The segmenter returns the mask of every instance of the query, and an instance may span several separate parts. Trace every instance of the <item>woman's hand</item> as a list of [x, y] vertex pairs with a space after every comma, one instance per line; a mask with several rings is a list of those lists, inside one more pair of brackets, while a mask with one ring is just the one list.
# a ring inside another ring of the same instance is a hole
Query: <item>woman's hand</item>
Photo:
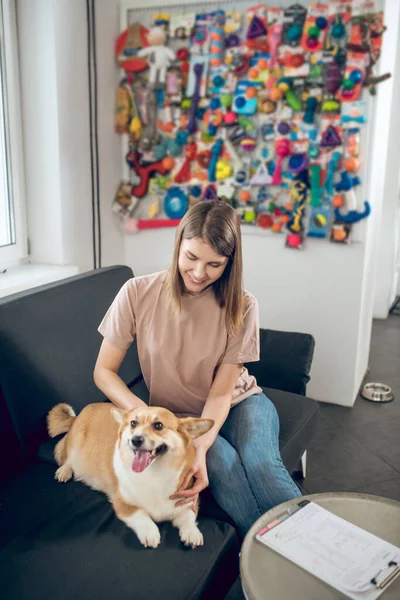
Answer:
[[[206, 464], [206, 450], [202, 447], [196, 447], [196, 454], [194, 462], [190, 470], [189, 470], [178, 491], [169, 498], [178, 500], [175, 505], [180, 506], [187, 504], [196, 500], [200, 492], [209, 485]], [[188, 489], [186, 489], [193, 477], [194, 479], [194, 484]]]

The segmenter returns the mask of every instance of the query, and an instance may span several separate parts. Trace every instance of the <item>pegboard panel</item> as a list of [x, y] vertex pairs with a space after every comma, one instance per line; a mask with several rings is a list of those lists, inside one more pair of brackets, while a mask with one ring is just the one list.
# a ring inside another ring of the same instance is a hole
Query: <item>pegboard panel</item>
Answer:
[[[179, 208], [184, 198], [189, 206], [207, 193], [210, 182], [194, 165], [202, 153], [212, 154], [220, 141], [216, 173], [211, 179], [214, 194], [235, 206], [245, 231], [265, 235], [282, 235], [289, 247], [302, 247], [305, 239], [316, 237], [348, 242], [352, 232], [352, 241], [362, 240], [364, 227], [354, 227], [350, 218], [347, 224], [346, 217], [352, 212], [355, 223], [367, 212], [368, 166], [374, 103], [368, 91], [364, 88], [354, 107], [348, 100], [349, 92], [344, 91], [341, 110], [328, 112], [326, 101], [335, 100], [335, 95], [327, 95], [326, 79], [329, 51], [322, 45], [319, 51], [309, 50], [298, 52], [299, 46], [290, 47], [285, 37], [274, 50], [256, 47], [245, 68], [232, 85], [213, 86], [209, 78], [217, 72], [207, 63], [208, 77], [200, 97], [196, 131], [182, 145], [181, 154], [174, 154], [174, 168], [164, 179], [156, 173], [153, 179], [169, 186], [156, 192], [158, 209], [154, 211], [154, 186], [129, 208], [129, 217], [140, 219], [174, 217], [174, 203]], [[154, 15], [168, 14], [171, 29], [179, 15], [189, 22], [189, 17], [219, 11], [241, 13], [240, 46], [246, 45], [246, 33], [251, 19], [247, 12], [256, 6], [264, 6], [268, 27], [276, 22], [270, 19], [269, 5], [259, 5], [247, 0], [222, 2], [180, 2], [173, 0], [167, 5], [152, 0], [142, 1], [121, 3], [121, 30], [136, 23], [150, 29], [154, 23]], [[163, 100], [165, 91], [157, 93], [157, 123], [161, 126], [160, 138], [174, 138], [180, 122]], [[195, 79], [192, 62], [194, 55], [204, 53], [193, 49], [192, 43], [171, 35], [167, 45], [175, 54], [183, 47], [191, 45], [189, 75], [183, 87], [182, 99], [192, 99]], [[345, 89], [343, 83], [357, 87], [357, 72], [363, 73], [363, 63], [354, 63], [352, 52], [345, 47], [345, 60], [340, 69], [341, 90]], [[340, 0], [335, 3], [330, 2], [326, 14], [326, 34], [309, 29], [317, 22], [303, 24], [303, 32], [311, 30], [310, 37], [321, 35], [326, 40], [331, 33], [335, 10], [332, 5], [340, 7]], [[231, 134], [233, 129], [219, 122], [228, 112], [235, 113], [238, 123], [247, 130], [243, 139], [237, 139]], [[123, 159], [123, 180], [137, 190], [138, 175]], [[289, 71], [291, 56], [297, 53], [305, 58], [305, 67]], [[352, 22], [341, 18], [335, 22], [339, 27], [344, 24], [347, 41], [353, 33]], [[165, 198], [172, 186], [175, 191], [171, 198], [173, 208], [165, 215]], [[121, 136], [124, 158], [131, 148], [127, 134]], [[294, 3], [289, 1], [274, 2], [273, 7], [286, 9]], [[162, 128], [171, 118], [177, 127], [173, 133]], [[231, 50], [223, 49], [224, 78], [226, 73], [227, 55]], [[231, 95], [231, 105], [221, 105], [221, 97]], [[271, 59], [271, 52], [275, 52], [274, 67], [263, 68]], [[309, 75], [315, 65], [320, 67], [320, 76]], [[342, 239], [334, 237], [335, 225], [342, 230]], [[275, 77], [274, 99], [268, 82]], [[382, 5], [381, 1], [375, 3], [375, 11], [381, 10]], [[131, 153], [132, 163], [141, 155]], [[272, 40], [267, 32], [265, 39], [271, 46]], [[344, 204], [338, 213], [339, 203], [340, 195]], [[270, 112], [271, 104], [276, 104], [275, 112]], [[248, 106], [252, 103], [258, 107], [253, 111]], [[310, 11], [310, 3], [301, 4]], [[190, 172], [190, 178], [185, 171], [185, 163]], [[240, 105], [243, 101], [246, 107], [242, 112]], [[300, 182], [294, 191], [294, 180]], [[150, 101], [143, 102], [149, 110]], [[284, 79], [290, 82], [286, 90]], [[293, 245], [287, 242], [292, 237]]]

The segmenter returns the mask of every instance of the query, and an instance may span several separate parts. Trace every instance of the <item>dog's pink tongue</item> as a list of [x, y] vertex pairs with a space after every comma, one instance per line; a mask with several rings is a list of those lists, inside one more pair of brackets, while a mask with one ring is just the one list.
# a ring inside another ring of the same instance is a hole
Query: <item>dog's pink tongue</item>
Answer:
[[149, 464], [151, 459], [151, 452], [144, 450], [138, 450], [134, 455], [132, 466], [132, 470], [135, 472], [140, 472], [144, 471]]

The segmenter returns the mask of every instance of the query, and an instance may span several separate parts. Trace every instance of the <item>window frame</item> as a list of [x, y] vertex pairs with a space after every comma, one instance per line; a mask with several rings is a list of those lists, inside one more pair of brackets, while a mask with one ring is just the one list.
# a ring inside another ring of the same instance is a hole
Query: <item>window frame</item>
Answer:
[[0, 0], [3, 23], [4, 45], [4, 56], [3, 63], [6, 70], [3, 74], [5, 126], [7, 130], [6, 147], [8, 167], [8, 173], [9, 193], [11, 194], [12, 216], [14, 223], [14, 233], [15, 243], [0, 247], [0, 270], [26, 262], [28, 258], [28, 249], [25, 196], [25, 176], [23, 154], [23, 143], [19, 54], [17, 28], [16, 0]]

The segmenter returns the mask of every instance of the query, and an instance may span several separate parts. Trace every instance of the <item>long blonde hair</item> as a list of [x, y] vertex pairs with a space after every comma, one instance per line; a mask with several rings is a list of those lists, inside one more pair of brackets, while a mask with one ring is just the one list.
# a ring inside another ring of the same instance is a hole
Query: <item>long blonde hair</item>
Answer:
[[168, 272], [167, 283], [173, 306], [179, 311], [181, 306], [181, 297], [184, 290], [184, 284], [180, 274], [178, 265], [180, 248], [183, 239], [201, 238], [205, 242], [219, 255], [228, 257], [228, 262], [223, 273], [219, 279], [213, 283], [213, 288], [216, 299], [220, 306], [226, 308], [226, 324], [228, 333], [232, 334], [240, 330], [243, 321], [244, 305], [244, 298], [242, 280], [242, 253], [240, 228], [236, 212], [230, 205], [223, 201], [201, 201], [191, 208], [181, 220], [176, 233], [172, 265]]

